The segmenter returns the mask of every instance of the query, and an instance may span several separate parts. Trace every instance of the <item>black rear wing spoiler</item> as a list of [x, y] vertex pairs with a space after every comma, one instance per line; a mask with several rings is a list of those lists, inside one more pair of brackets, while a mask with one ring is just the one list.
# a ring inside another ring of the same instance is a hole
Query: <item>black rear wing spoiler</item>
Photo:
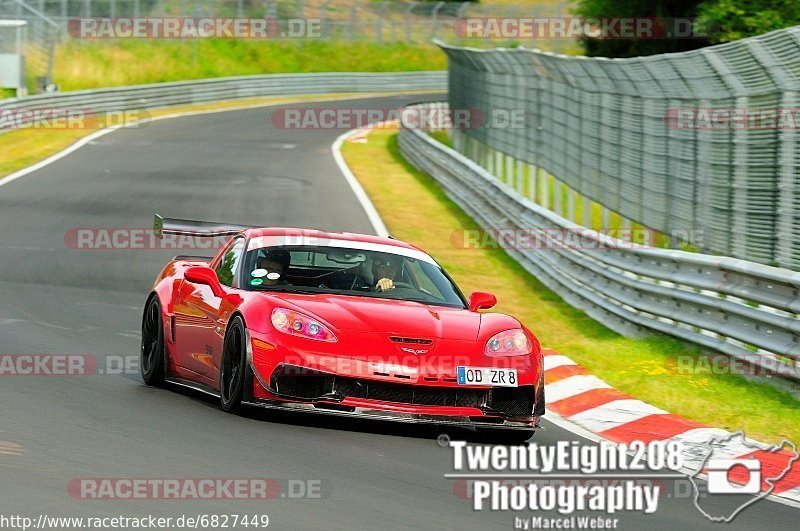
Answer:
[[236, 235], [244, 230], [257, 227], [251, 226], [227, 224], [212, 222], [187, 220], [172, 218], [164, 218], [156, 213], [153, 227], [155, 235], [158, 239], [162, 239], [165, 234], [194, 236], [195, 237], [209, 237], [232, 236]]

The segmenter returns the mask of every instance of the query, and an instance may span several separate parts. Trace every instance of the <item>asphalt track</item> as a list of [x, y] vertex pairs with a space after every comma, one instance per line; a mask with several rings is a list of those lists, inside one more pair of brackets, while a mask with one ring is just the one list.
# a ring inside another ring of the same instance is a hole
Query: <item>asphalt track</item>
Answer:
[[[188, 391], [146, 388], [137, 374], [100, 374], [91, 376], [0, 376], [0, 440], [21, 446], [19, 452], [0, 453], [0, 514], [67, 516], [269, 514], [272, 528], [303, 529], [445, 528], [456, 529], [511, 528], [514, 512], [472, 511], [470, 500], [459, 497], [443, 474], [452, 471], [451, 450], [440, 448], [429, 430], [328, 418], [253, 413], [243, 417], [224, 414], [214, 400]], [[58, 353], [95, 355], [103, 368], [109, 356], [138, 356], [141, 307], [154, 277], [174, 251], [76, 250], [65, 246], [64, 232], [75, 227], [146, 227], [154, 214], [240, 223], [369, 232], [373, 229], [331, 156], [330, 146], [341, 131], [326, 130], [278, 131], [270, 122], [271, 107], [171, 119], [110, 133], [52, 164], [0, 188], [0, 354]], [[322, 499], [251, 501], [112, 501], [71, 499], [66, 488], [71, 479], [90, 477], [178, 478], [217, 477], [322, 480]], [[725, 528], [706, 521], [688, 498], [663, 498], [655, 515], [618, 514], [621, 529]], [[744, 511], [729, 527], [747, 529], [796, 529], [798, 509], [765, 500]], [[398, 97], [329, 103], [304, 103], [311, 106], [391, 107], [422, 97]], [[578, 437], [546, 421], [534, 440], [541, 445]]]

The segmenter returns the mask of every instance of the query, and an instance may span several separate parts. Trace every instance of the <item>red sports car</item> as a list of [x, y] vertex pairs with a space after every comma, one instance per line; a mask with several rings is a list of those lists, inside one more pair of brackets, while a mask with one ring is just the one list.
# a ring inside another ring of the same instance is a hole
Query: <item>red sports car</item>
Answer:
[[178, 384], [218, 396], [225, 411], [233, 412], [251, 406], [407, 422], [449, 425], [490, 432], [505, 440], [525, 440], [532, 435], [545, 408], [541, 346], [533, 333], [515, 318], [504, 314], [480, 312], [497, 304], [494, 295], [477, 292], [466, 299], [449, 275], [423, 250], [395, 239], [348, 233], [329, 233], [305, 229], [255, 228], [156, 217], [157, 236], [232, 237], [213, 258], [179, 256], [170, 261], [155, 282], [144, 311], [142, 327], [141, 372], [146, 385]]

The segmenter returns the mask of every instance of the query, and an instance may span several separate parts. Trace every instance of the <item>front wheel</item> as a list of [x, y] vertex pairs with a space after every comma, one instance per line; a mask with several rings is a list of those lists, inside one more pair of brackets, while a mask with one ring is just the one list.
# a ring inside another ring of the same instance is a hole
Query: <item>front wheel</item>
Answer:
[[142, 378], [146, 385], [159, 387], [164, 385], [165, 347], [163, 321], [161, 307], [157, 296], [153, 296], [148, 302], [143, 316], [142, 327], [142, 337], [140, 366]]
[[247, 365], [246, 346], [247, 335], [245, 324], [240, 316], [236, 316], [228, 327], [225, 338], [219, 378], [221, 407], [224, 411], [234, 413], [241, 412], [242, 404], [248, 385], [252, 385], [252, 379]]

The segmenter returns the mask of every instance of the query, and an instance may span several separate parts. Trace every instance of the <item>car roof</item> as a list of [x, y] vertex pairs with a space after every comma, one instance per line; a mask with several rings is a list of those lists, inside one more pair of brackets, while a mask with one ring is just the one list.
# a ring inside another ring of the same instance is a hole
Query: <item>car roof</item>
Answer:
[[290, 228], [256, 228], [243, 231], [244, 236], [251, 238], [266, 237], [301, 236], [316, 239], [327, 239], [347, 242], [347, 241], [386, 245], [400, 248], [417, 250], [427, 254], [424, 250], [412, 245], [393, 238], [347, 232], [328, 232], [312, 229]]

